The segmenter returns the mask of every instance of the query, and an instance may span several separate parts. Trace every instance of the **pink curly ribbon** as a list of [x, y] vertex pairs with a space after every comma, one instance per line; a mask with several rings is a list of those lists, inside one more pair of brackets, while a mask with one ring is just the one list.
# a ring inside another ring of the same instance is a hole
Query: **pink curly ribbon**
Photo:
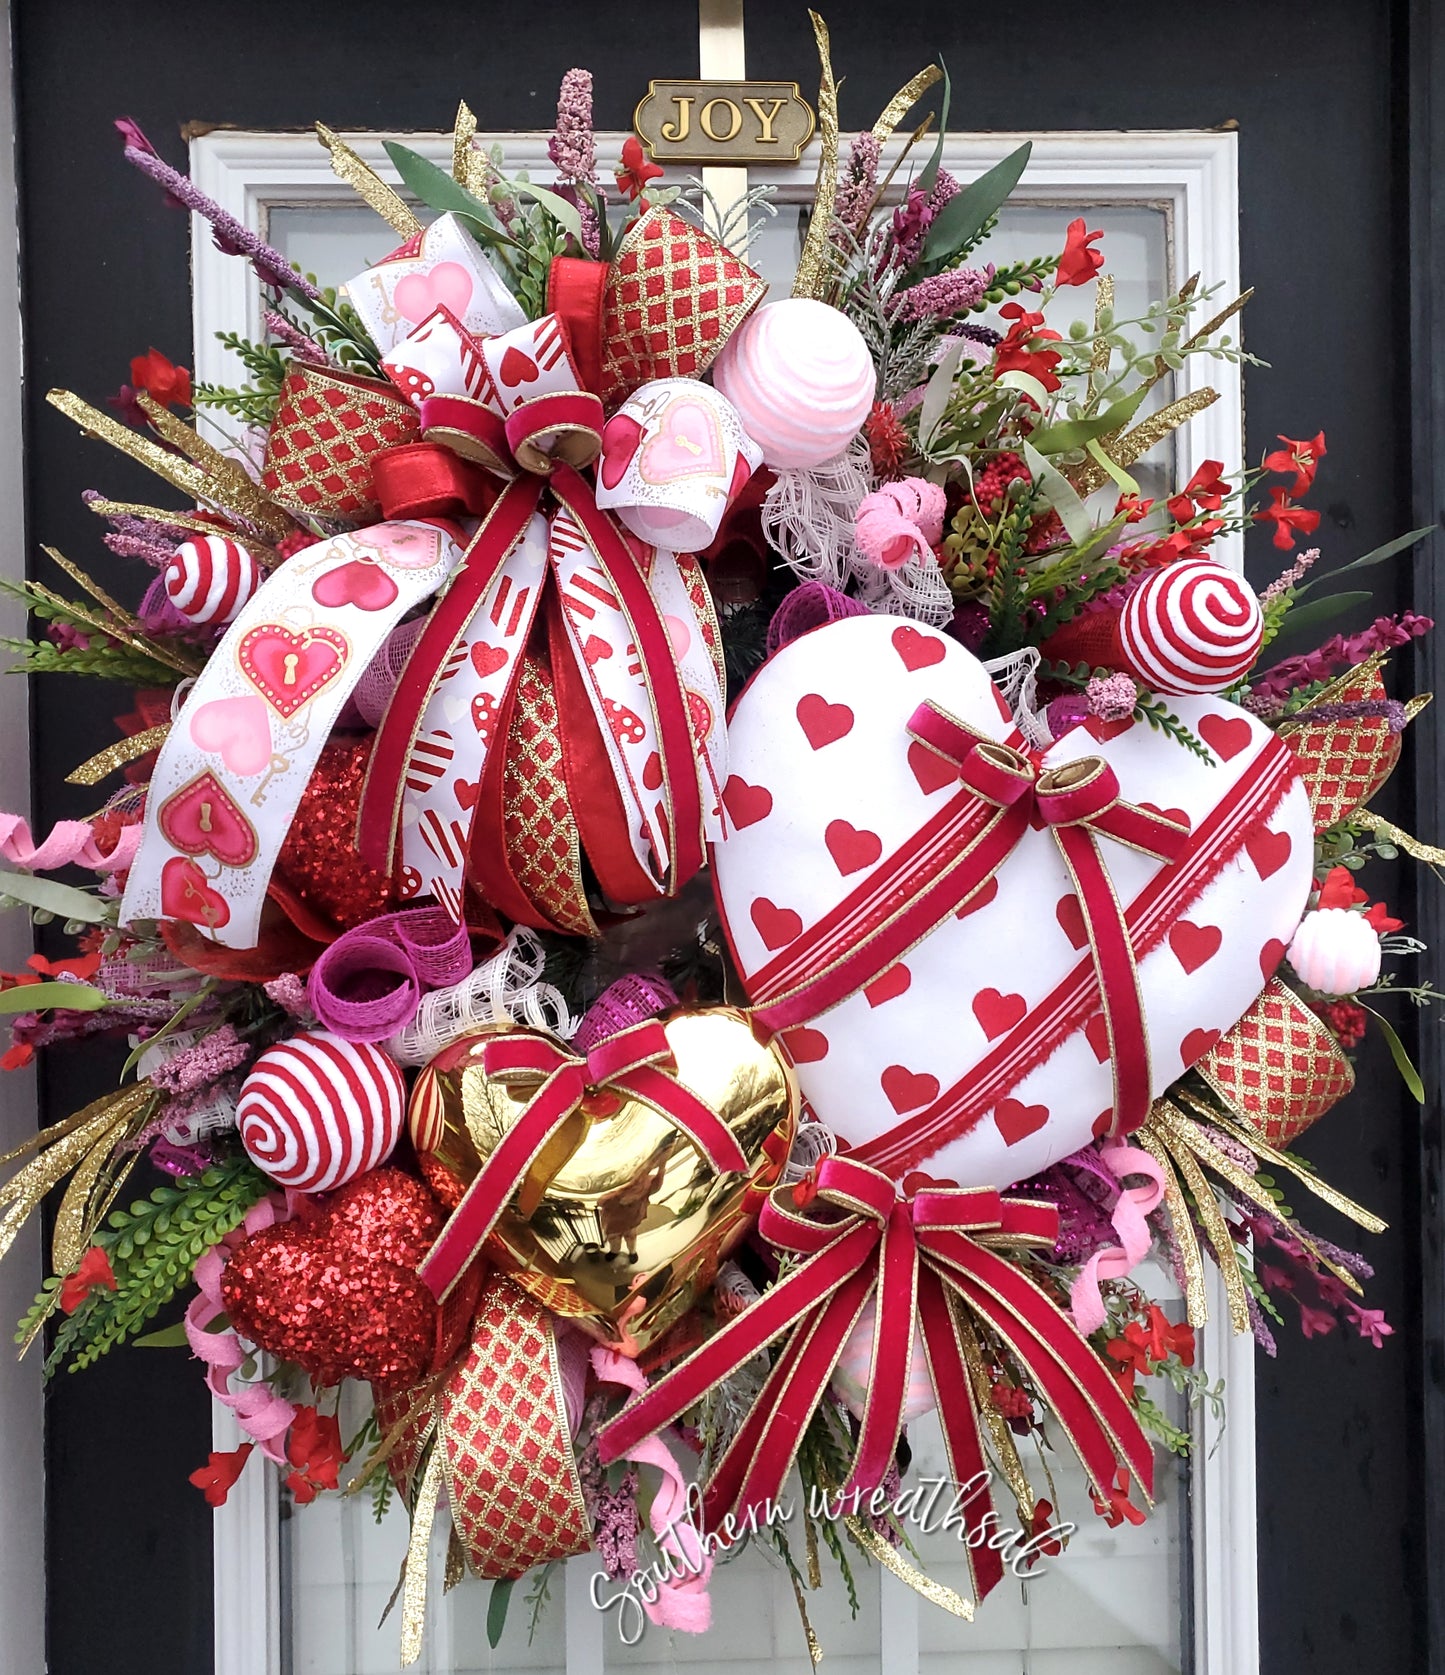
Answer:
[[285, 1465], [284, 1438], [297, 1410], [293, 1404], [275, 1395], [265, 1383], [244, 1384], [233, 1392], [228, 1382], [250, 1356], [234, 1331], [212, 1332], [208, 1327], [225, 1312], [221, 1294], [221, 1279], [227, 1260], [248, 1236], [290, 1216], [290, 1194], [279, 1215], [277, 1198], [269, 1197], [252, 1207], [241, 1226], [208, 1250], [195, 1267], [194, 1279], [199, 1291], [185, 1312], [185, 1331], [192, 1353], [206, 1365], [205, 1381], [215, 1399], [234, 1411], [240, 1428], [259, 1445], [263, 1454], [278, 1465]]
[[[632, 1446], [624, 1456], [635, 1463], [657, 1467], [663, 1480], [651, 1503], [649, 1518], [659, 1548], [680, 1565], [684, 1574], [662, 1582], [654, 1602], [644, 1602], [644, 1610], [653, 1624], [690, 1633], [705, 1633], [711, 1627], [711, 1603], [707, 1587], [713, 1564], [689, 1515], [688, 1485], [669, 1448], [655, 1435]], [[622, 1386], [639, 1395], [647, 1390], [646, 1378], [631, 1359], [601, 1346], [591, 1348], [592, 1367], [599, 1379]]]
[[470, 941], [465, 926], [456, 924], [441, 908], [417, 908], [383, 916], [347, 932], [327, 948], [312, 968], [307, 989], [309, 1003], [318, 1020], [333, 1034], [352, 1042], [377, 1042], [389, 1038], [413, 1020], [426, 990], [459, 982], [472, 968]]
[[46, 838], [36, 846], [25, 818], [13, 815], [0, 815], [0, 858], [13, 867], [32, 872], [51, 871], [73, 863], [102, 874], [127, 870], [139, 846], [142, 830], [139, 824], [121, 828], [115, 845], [109, 853], [101, 853], [91, 823], [84, 821], [62, 821], [57, 823]]
[[947, 498], [941, 486], [915, 476], [887, 485], [862, 499], [855, 516], [855, 538], [861, 553], [885, 570], [899, 569], [915, 556], [923, 561], [933, 556], [933, 547], [941, 537]]
[[[1100, 1250], [1087, 1260], [1071, 1287], [1071, 1313], [1080, 1332], [1087, 1335], [1105, 1325], [1106, 1313], [1099, 1282], [1123, 1277], [1148, 1254], [1153, 1237], [1146, 1219], [1164, 1197], [1164, 1179], [1159, 1165], [1149, 1153], [1119, 1141], [1101, 1145], [1097, 1156], [1120, 1183], [1119, 1196], [1110, 1216], [1121, 1245]], [[1127, 1176], [1146, 1176], [1146, 1185], [1131, 1187], [1123, 1184]]]

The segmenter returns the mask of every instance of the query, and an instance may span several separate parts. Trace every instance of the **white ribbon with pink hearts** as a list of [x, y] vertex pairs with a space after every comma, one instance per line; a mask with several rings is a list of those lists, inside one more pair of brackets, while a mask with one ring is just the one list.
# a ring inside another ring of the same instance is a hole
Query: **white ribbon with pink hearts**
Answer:
[[193, 685], [160, 752], [147, 796], [144, 829], [122, 902], [121, 923], [163, 919], [186, 920], [216, 942], [239, 949], [256, 945], [268, 883], [300, 799], [345, 702], [383, 642], [405, 613], [440, 589], [462, 557], [461, 530], [426, 521], [383, 523], [309, 546], [277, 568], [242, 610]]
[[445, 308], [472, 335], [503, 333], [525, 324], [521, 307], [453, 214], [445, 214], [381, 261], [341, 287], [383, 352], [387, 352], [441, 308]]

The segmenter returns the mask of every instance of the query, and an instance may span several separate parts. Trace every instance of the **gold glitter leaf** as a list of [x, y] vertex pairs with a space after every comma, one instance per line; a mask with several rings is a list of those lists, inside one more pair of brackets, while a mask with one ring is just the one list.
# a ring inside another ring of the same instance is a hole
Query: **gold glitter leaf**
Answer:
[[295, 528], [292, 520], [273, 506], [237, 464], [224, 480], [217, 480], [190, 460], [181, 458], [105, 414], [67, 390], [51, 390], [45, 399], [81, 427], [84, 433], [99, 438], [140, 463], [196, 501], [211, 504], [256, 524], [269, 539], [280, 540]]
[[319, 138], [329, 151], [333, 172], [354, 190], [363, 201], [389, 224], [404, 239], [409, 239], [424, 230], [424, 225], [397, 192], [377, 175], [361, 157], [324, 124], [317, 122], [316, 128]]
[[825, 257], [835, 204], [839, 152], [837, 90], [831, 63], [828, 29], [820, 15], [810, 10], [820, 61], [820, 85], [818, 99], [818, 128], [821, 149], [812, 211], [792, 290], [792, 296], [818, 299], [825, 296], [830, 284]]
[[83, 786], [93, 786], [128, 764], [159, 748], [169, 734], [171, 723], [163, 723], [120, 741], [97, 753], [78, 766], [66, 776], [66, 782]]

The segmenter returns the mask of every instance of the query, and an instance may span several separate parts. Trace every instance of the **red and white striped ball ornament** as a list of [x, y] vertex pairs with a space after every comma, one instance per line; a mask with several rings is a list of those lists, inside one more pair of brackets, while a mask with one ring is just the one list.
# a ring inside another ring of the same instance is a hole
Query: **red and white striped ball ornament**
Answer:
[[258, 589], [264, 576], [260, 564], [246, 548], [225, 536], [198, 536], [182, 543], [165, 570], [165, 589], [172, 606], [198, 625], [229, 624]]
[[1148, 576], [1126, 599], [1119, 622], [1119, 640], [1125, 667], [1150, 691], [1165, 695], [1191, 695], [1226, 691], [1245, 675], [1256, 660], [1263, 640], [1263, 615], [1256, 595], [1241, 575], [1210, 559], [1182, 559]]
[[378, 1166], [392, 1153], [400, 1133], [406, 1105], [406, 1089], [400, 1068], [375, 1045], [348, 1042], [323, 1030], [299, 1034], [264, 1051], [245, 1079], [236, 1111], [243, 1147], [256, 1166], [281, 1185], [304, 1192], [327, 1192]]

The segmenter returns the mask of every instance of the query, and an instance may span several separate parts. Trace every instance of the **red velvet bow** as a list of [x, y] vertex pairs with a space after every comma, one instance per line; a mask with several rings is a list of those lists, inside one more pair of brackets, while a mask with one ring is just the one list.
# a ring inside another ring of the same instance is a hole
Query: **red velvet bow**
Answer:
[[1164, 861], [1178, 858], [1191, 836], [1188, 823], [1122, 800], [1115, 770], [1100, 756], [1088, 756], [1041, 771], [1036, 759], [1004, 745], [980, 739], [973, 731], [933, 703], [925, 703], [912, 716], [909, 732], [921, 743], [958, 765], [960, 779], [980, 796], [1003, 809], [1010, 849], [1035, 819], [1049, 828], [1074, 884], [1098, 979], [1115, 1086], [1110, 1135], [1133, 1131], [1147, 1118], [1151, 1097], [1148, 1045], [1134, 955], [1124, 911], [1102, 859], [1098, 841], [1102, 835]]
[[675, 1124], [720, 1173], [746, 1172], [747, 1164], [739, 1143], [725, 1122], [669, 1072], [675, 1065], [662, 1023], [651, 1019], [609, 1037], [578, 1059], [552, 1038], [524, 1030], [496, 1036], [485, 1044], [482, 1066], [489, 1077], [536, 1087], [529, 1102], [483, 1165], [418, 1271], [438, 1300], [444, 1299], [475, 1257], [511, 1198], [520, 1189], [544, 1148], [588, 1098], [608, 1093], [642, 1101]]
[[808, 1021], [874, 981], [987, 885], [1032, 825], [1049, 827], [1073, 879], [1097, 971], [1116, 1080], [1112, 1132], [1126, 1132], [1145, 1120], [1150, 1102], [1147, 1043], [1124, 907], [1118, 900], [1097, 847], [1102, 835], [1166, 861], [1179, 858], [1190, 839], [1188, 823], [1123, 801], [1113, 769], [1097, 755], [1043, 769], [1037, 757], [989, 739], [930, 701], [913, 712], [907, 732], [916, 743], [944, 758], [957, 770], [960, 791], [864, 878], [851, 894], [794, 940], [750, 980], [755, 1019], [774, 1033]]
[[[1051, 1248], [1058, 1232], [1055, 1207], [981, 1188], [926, 1187], [907, 1197], [887, 1177], [849, 1157], [831, 1157], [819, 1166], [817, 1191], [801, 1210], [790, 1187], [775, 1188], [760, 1218], [760, 1231], [781, 1251], [803, 1261], [601, 1431], [598, 1444], [604, 1463], [616, 1459], [696, 1404], [703, 1395], [785, 1334], [790, 1334], [752, 1410], [703, 1491], [704, 1520], [713, 1529], [730, 1513], [738, 1520], [780, 1495], [808, 1422], [824, 1396], [834, 1367], [870, 1296], [876, 1299], [870, 1383], [845, 1495], [872, 1493], [887, 1475], [902, 1431], [915, 1333], [921, 1334], [954, 1482], [974, 1489], [961, 1513], [970, 1532], [993, 1524], [974, 1370], [979, 1364], [976, 1322], [1004, 1347], [1059, 1422], [1098, 1492], [1108, 1491], [1121, 1464], [1152, 1493], [1152, 1454], [1146, 1438], [1111, 1374], [1055, 1301], [998, 1248]], [[980, 1598], [1002, 1577], [1002, 1558], [982, 1539], [966, 1544]]]

